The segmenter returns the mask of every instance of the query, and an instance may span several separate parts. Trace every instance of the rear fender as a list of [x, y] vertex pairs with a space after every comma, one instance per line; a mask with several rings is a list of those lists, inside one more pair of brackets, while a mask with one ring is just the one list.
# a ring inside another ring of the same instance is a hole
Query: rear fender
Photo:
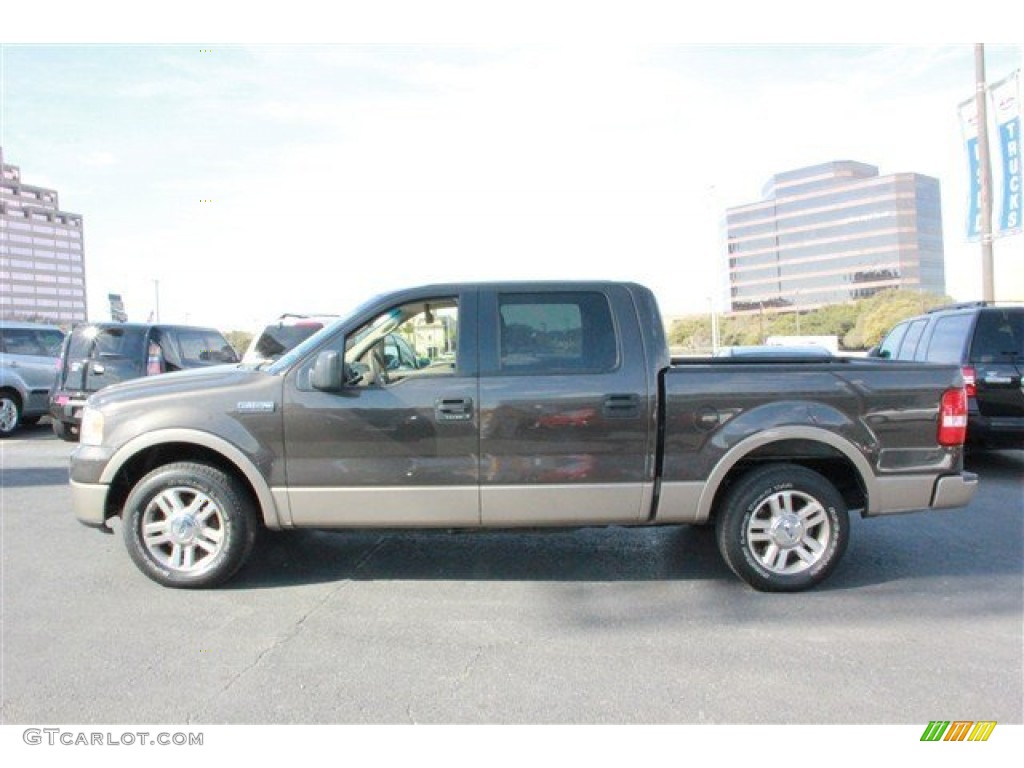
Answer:
[[719, 490], [731, 471], [744, 459], [765, 446], [788, 440], [799, 440], [819, 443], [834, 449], [850, 461], [859, 476], [867, 498], [866, 514], [871, 514], [877, 511], [881, 496], [872, 466], [858, 447], [838, 434], [818, 427], [793, 425], [769, 428], [756, 432], [735, 445], [725, 453], [708, 477], [698, 503], [697, 520], [709, 520]]

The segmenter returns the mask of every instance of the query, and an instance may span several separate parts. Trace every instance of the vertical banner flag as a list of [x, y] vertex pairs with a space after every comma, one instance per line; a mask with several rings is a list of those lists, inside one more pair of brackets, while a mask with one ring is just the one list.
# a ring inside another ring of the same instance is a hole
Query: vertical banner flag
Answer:
[[978, 118], [976, 102], [973, 98], [961, 103], [958, 108], [962, 132], [966, 145], [969, 167], [968, 186], [968, 196], [967, 239], [974, 242], [980, 237], [980, 219], [981, 175], [978, 144]]
[[1016, 234], [1022, 232], [1022, 199], [1021, 118], [1020, 93], [1019, 80], [1020, 74], [1019, 70], [1003, 80], [991, 86], [989, 91], [992, 102], [1000, 152], [999, 175], [1001, 182], [1001, 194], [998, 207], [993, 209], [999, 213], [995, 227], [1000, 235]]

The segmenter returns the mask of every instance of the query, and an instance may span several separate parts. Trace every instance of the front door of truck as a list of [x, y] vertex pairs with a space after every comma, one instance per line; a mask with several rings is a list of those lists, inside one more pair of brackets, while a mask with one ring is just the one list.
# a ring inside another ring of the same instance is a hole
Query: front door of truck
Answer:
[[649, 507], [644, 496], [650, 490], [653, 417], [643, 346], [630, 297], [620, 285], [579, 290], [547, 287], [489, 291], [481, 294], [481, 368], [480, 391], [481, 514], [484, 525], [572, 525], [580, 523], [636, 523]]
[[[418, 297], [373, 312], [362, 325], [338, 337], [297, 370], [286, 385], [284, 427], [289, 507], [293, 524], [307, 526], [365, 526], [458, 527], [479, 525], [478, 392], [476, 354], [476, 291]], [[330, 389], [314, 387], [316, 360], [326, 353], [336, 353], [341, 381]]]

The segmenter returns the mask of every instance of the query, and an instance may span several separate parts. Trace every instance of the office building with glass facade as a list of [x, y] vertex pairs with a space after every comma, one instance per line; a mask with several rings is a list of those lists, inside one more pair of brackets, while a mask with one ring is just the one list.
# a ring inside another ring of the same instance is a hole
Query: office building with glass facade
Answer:
[[0, 320], [30, 320], [68, 325], [87, 320], [82, 222], [81, 215], [60, 210], [57, 191], [23, 183], [20, 168], [5, 163], [0, 148]]
[[807, 309], [864, 298], [882, 290], [900, 288], [945, 294], [944, 261], [939, 180], [912, 172], [880, 176], [876, 167], [852, 161], [836, 161], [775, 175], [764, 188], [762, 200], [728, 209], [726, 215], [731, 305], [733, 312], [777, 312]]

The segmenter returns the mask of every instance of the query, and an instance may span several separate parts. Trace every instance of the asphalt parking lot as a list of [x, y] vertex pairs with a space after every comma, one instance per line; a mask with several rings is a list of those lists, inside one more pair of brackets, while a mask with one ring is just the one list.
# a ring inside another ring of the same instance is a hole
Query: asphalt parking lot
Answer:
[[709, 531], [683, 528], [506, 533], [305, 532], [275, 536], [228, 587], [209, 591], [175, 591], [156, 586], [133, 567], [120, 539], [82, 527], [71, 515], [66, 480], [71, 445], [57, 441], [44, 423], [0, 443], [2, 478], [3, 724], [77, 723], [286, 724], [528, 723], [533, 724], [927, 724], [937, 718], [1022, 723], [1024, 617], [1024, 452], [999, 452], [971, 458], [969, 467], [982, 476], [982, 487], [969, 509], [854, 521], [852, 543], [838, 572], [819, 590], [795, 595], [762, 595], [741, 584], [722, 563]]

